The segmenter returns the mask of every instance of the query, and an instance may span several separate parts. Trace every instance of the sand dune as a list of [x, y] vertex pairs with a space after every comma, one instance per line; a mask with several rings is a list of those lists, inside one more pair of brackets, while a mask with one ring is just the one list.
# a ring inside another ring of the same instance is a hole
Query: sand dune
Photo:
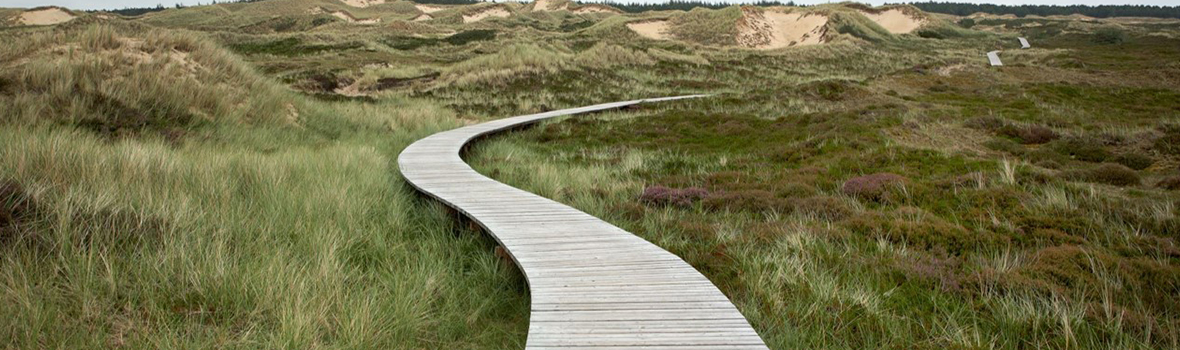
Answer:
[[826, 32], [827, 16], [817, 14], [797, 13], [786, 13], [774, 10], [743, 9], [743, 18], [739, 20], [738, 27], [737, 41], [742, 46], [758, 49], [774, 49], [795, 46], [813, 45], [823, 43], [823, 36]]
[[668, 21], [664, 20], [657, 20], [653, 21], [649, 21], [629, 23], [626, 25], [629, 29], [644, 37], [657, 40], [668, 40], [672, 39], [671, 35], [668, 33], [669, 29]]
[[385, 0], [340, 0], [344, 3], [350, 6], [362, 8], [385, 3]]
[[496, 7], [492, 8], [486, 9], [471, 15], [463, 15], [463, 23], [470, 23], [475, 22], [491, 17], [498, 17], [502, 18], [510, 16], [510, 13], [502, 7]]
[[414, 6], [419, 10], [425, 13], [432, 13], [444, 10], [447, 8], [440, 6], [436, 6], [418, 4]]
[[910, 33], [923, 25], [926, 21], [912, 16], [899, 9], [891, 9], [877, 13], [873, 13], [862, 11], [861, 13], [876, 23], [890, 32], [896, 34]]
[[569, 4], [565, 2], [558, 4], [556, 0], [535, 0], [534, 2], [533, 11], [560, 11], [568, 9]]
[[59, 8], [45, 8], [47, 9], [42, 9], [23, 12], [19, 17], [18, 22], [25, 25], [49, 25], [67, 22], [77, 17], [64, 10]]

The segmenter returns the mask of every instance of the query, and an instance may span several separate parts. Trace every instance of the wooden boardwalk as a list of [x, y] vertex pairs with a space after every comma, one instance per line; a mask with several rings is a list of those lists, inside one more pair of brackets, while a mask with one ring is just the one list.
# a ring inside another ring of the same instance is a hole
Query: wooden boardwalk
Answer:
[[991, 51], [986, 54], [988, 59], [991, 66], [1001, 66], [1003, 65], [998, 55], [999, 51]]
[[398, 165], [406, 180], [415, 187], [467, 216], [479, 224], [505, 247], [525, 275], [531, 292], [531, 315], [526, 349], [566, 348], [659, 349], [767, 349], [762, 340], [731, 302], [705, 277], [677, 256], [626, 231], [571, 207], [495, 181], [477, 173], [459, 157], [465, 144], [480, 136], [554, 117], [618, 108], [641, 103], [700, 97], [694, 95], [609, 103], [508, 118], [438, 133], [411, 144], [399, 155]]

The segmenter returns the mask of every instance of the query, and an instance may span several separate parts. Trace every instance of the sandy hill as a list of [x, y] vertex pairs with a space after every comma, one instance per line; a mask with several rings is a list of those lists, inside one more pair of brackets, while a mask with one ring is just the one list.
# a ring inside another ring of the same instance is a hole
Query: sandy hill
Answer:
[[401, 20], [408, 21], [423, 13], [410, 1], [349, 0], [344, 2], [333, 0], [269, 0], [260, 2], [244, 3], [226, 3], [165, 10], [144, 15], [141, 20], [149, 24], [167, 27], [175, 27], [204, 30], [231, 30], [251, 33], [307, 31], [334, 23], [346, 25], [368, 25], [383, 24]]
[[872, 9], [861, 9], [860, 13], [881, 27], [894, 34], [901, 34], [910, 33], [924, 25], [929, 21], [928, 17], [921, 11], [909, 6], [891, 6], [891, 7]]
[[72, 27], [33, 35], [7, 48], [0, 56], [0, 81], [5, 81], [13, 91], [23, 91], [19, 98], [4, 101], [17, 118], [47, 119], [75, 123], [115, 136], [159, 131], [215, 118], [243, 121], [295, 117], [295, 107], [281, 97], [287, 93], [271, 80], [263, 78], [234, 55], [199, 33], [158, 31], [132, 23], [107, 24]]
[[9, 20], [10, 23], [16, 25], [51, 25], [68, 22], [77, 18], [77, 15], [66, 9], [58, 7], [41, 7], [22, 11], [18, 10], [13, 14]]
[[650, 18], [630, 21], [625, 26], [640, 36], [656, 40], [678, 40], [716, 46], [730, 46], [763, 50], [800, 46], [824, 44], [838, 37], [842, 29], [849, 32], [872, 33], [877, 36], [888, 36], [911, 33], [935, 21], [917, 9], [909, 6], [891, 6], [874, 8], [856, 4], [838, 4], [802, 8], [794, 7], [771, 7], [737, 6], [715, 10], [698, 8], [687, 12], [675, 11], [662, 18]]

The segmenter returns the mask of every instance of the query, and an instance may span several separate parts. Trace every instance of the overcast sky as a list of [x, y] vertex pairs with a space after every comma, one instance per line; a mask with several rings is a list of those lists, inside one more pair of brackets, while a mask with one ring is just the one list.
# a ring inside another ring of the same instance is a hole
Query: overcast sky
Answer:
[[[208, 4], [212, 0], [107, 0], [103, 1], [85, 0], [0, 0], [0, 7], [22, 7], [26, 8], [50, 5], [55, 5], [73, 9], [105, 9], [135, 7], [153, 7], [159, 4], [170, 6], [179, 3], [187, 5]], [[1060, 5], [1083, 4], [1089, 5], [1112, 4], [1138, 4], [1176, 6], [1180, 5], [1180, 0], [990, 0], [982, 2], [996, 4], [1037, 4]], [[633, 2], [644, 3], [661, 3], [667, 1], [657, 0], [622, 0], [617, 2], [629, 3]], [[808, 4], [825, 3], [830, 1], [796, 0], [796, 3]], [[885, 0], [873, 0], [867, 1], [875, 5], [881, 5]], [[726, 2], [749, 2], [753, 1], [720, 0]], [[912, 0], [892, 0], [889, 2], [899, 2]], [[977, 2], [975, 1], [961, 1], [965, 2]]]

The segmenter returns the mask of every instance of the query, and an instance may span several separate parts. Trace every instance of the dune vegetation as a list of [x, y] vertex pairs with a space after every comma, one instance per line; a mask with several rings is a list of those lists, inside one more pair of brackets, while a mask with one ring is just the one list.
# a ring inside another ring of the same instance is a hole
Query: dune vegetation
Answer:
[[[797, 8], [770, 6], [627, 13], [569, 2], [431, 5], [399, 1], [268, 0], [170, 9], [133, 16], [67, 10], [71, 20], [40, 24], [20, 22], [24, 10], [0, 9], [0, 164], [0, 304], [0, 335], [12, 348], [181, 347], [288, 348], [520, 348], [526, 342], [529, 290], [516, 267], [496, 254], [495, 241], [439, 204], [419, 195], [401, 179], [394, 160], [402, 148], [425, 135], [479, 121], [624, 99], [704, 93], [710, 98], [658, 104], [552, 122], [477, 143], [466, 155], [475, 168], [494, 178], [587, 211], [678, 254], [717, 284], [772, 348], [1172, 348], [1180, 346], [1180, 217], [1180, 64], [1180, 22], [1168, 20], [966, 17], [925, 13], [908, 6], [871, 7], [850, 3]], [[987, 67], [984, 52], [1003, 49], [1004, 68]], [[1016, 36], [1028, 37], [1034, 48], [1020, 51]]]

